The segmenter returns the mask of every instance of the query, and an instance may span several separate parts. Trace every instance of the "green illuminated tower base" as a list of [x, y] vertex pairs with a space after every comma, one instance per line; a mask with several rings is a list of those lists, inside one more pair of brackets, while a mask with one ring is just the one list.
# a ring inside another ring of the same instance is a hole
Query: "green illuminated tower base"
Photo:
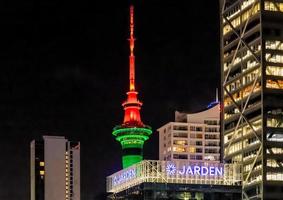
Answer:
[[144, 141], [148, 140], [150, 135], [152, 134], [152, 131], [150, 127], [146, 126], [142, 128], [136, 127], [128, 127], [119, 126], [115, 127], [112, 133], [116, 138], [117, 141], [119, 141], [122, 147], [123, 153], [122, 160], [123, 168], [126, 168], [130, 166], [143, 160], [143, 147]]

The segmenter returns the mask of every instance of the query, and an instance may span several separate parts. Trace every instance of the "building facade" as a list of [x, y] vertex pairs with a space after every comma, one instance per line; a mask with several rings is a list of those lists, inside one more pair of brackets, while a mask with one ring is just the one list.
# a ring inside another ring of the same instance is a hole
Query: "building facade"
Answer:
[[274, 200], [283, 198], [283, 87], [283, 1], [279, 0], [220, 0], [221, 48], [222, 99], [223, 105], [223, 111], [221, 117], [223, 121], [222, 127], [224, 148], [224, 160], [228, 163], [243, 163], [243, 172], [242, 199], [255, 199]]
[[240, 166], [235, 164], [211, 163], [198, 163], [185, 160], [177, 161], [163, 161], [145, 160], [136, 164], [135, 164], [128, 168], [117, 172], [107, 177], [107, 191], [109, 194], [108, 199], [121, 199], [125, 200], [142, 199], [146, 200], [159, 199], [164, 199], [203, 200], [217, 200], [221, 199], [230, 200], [239, 200], [241, 196], [241, 189], [240, 185], [241, 181]]
[[219, 103], [215, 103], [208, 108], [200, 112], [188, 114], [189, 113], [181, 113], [177, 111], [175, 113], [175, 122], [170, 122], [166, 124], [158, 129], [159, 135], [159, 159], [168, 161], [172, 160], [188, 160], [192, 162], [213, 162], [218, 163], [220, 160], [220, 107]]
[[30, 147], [31, 151], [31, 200], [80, 200], [80, 143], [68, 141], [65, 137], [55, 136], [43, 136], [43, 138], [39, 140], [33, 140]]

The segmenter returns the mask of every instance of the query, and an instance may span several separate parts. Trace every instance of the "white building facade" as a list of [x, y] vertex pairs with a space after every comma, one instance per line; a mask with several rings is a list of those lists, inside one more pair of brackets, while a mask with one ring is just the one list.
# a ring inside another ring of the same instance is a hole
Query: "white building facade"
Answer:
[[203, 162], [220, 163], [220, 103], [214, 103], [213, 105], [206, 109], [200, 112], [188, 114], [189, 113], [181, 113], [177, 111], [175, 113], [175, 122], [170, 122], [166, 124], [158, 129], [159, 135], [159, 160], [171, 161], [186, 160], [193, 162]]
[[31, 143], [31, 200], [80, 200], [80, 143], [76, 142], [68, 141], [65, 137], [57, 136], [43, 136], [42, 140], [33, 140]]

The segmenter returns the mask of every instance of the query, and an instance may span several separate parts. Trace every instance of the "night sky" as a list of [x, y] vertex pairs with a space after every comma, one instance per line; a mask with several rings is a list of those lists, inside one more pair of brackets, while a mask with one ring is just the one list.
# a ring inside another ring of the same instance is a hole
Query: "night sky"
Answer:
[[[30, 186], [29, 176], [30, 170], [29, 149], [30, 141], [43, 135], [63, 135], [72, 140], [81, 141], [81, 192], [82, 200], [91, 200], [100, 199], [99, 195], [105, 191], [105, 177], [121, 169], [121, 149], [119, 143], [111, 136], [112, 128], [122, 122], [123, 114], [121, 103], [125, 100], [128, 87], [128, 29], [129, 1], [124, 0], [108, 1], [93, 1], [9, 0], [5, 0], [0, 3], [1, 36], [0, 41], [0, 157], [0, 200], [29, 200]], [[144, 155], [146, 159], [158, 159], [158, 136], [156, 129], [168, 122], [174, 120], [174, 111], [198, 111], [215, 99], [215, 88], [220, 85], [218, 0], [193, 0], [141, 0], [135, 2], [136, 68], [136, 87], [139, 92], [139, 99], [144, 103], [141, 114], [144, 123], [152, 126], [154, 133], [144, 147]]]

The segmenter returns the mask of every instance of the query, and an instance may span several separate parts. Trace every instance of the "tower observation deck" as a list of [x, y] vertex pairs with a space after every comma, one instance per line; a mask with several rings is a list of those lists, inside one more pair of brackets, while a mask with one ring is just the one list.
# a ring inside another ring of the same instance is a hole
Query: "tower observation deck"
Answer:
[[143, 123], [140, 116], [140, 111], [142, 104], [137, 98], [138, 93], [135, 88], [135, 67], [134, 44], [135, 40], [134, 35], [134, 6], [130, 6], [130, 35], [129, 42], [130, 46], [129, 67], [129, 90], [127, 93], [127, 99], [122, 105], [124, 109], [124, 119], [122, 124], [114, 127], [112, 134], [116, 139], [121, 144], [123, 153], [122, 160], [123, 168], [126, 168], [136, 163], [140, 162], [143, 158], [143, 145], [145, 141], [149, 139], [149, 137], [152, 133], [151, 128]]

